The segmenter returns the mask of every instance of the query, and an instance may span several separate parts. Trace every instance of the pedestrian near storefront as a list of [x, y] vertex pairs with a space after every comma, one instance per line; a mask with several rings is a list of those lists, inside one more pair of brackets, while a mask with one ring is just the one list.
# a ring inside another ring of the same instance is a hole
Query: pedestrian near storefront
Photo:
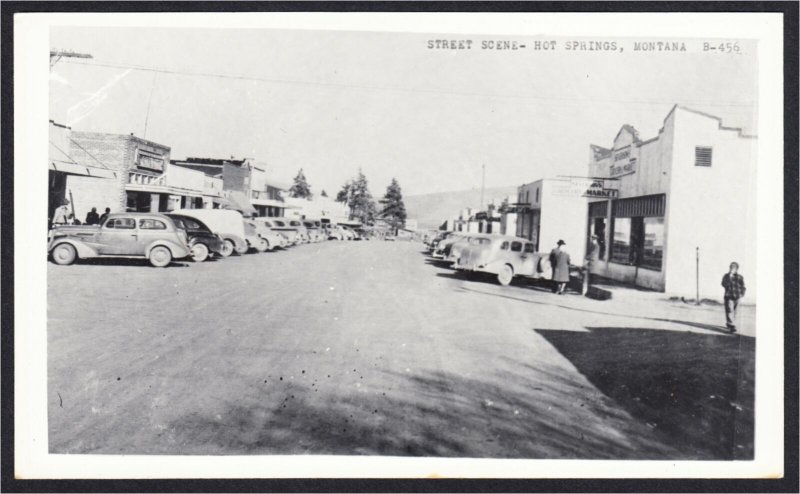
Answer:
[[71, 222], [70, 204], [69, 200], [65, 199], [63, 204], [55, 209], [52, 223], [55, 225], [65, 225]]
[[589, 248], [584, 261], [583, 272], [583, 285], [582, 294], [586, 295], [589, 289], [591, 272], [595, 262], [599, 260], [599, 256], [600, 248], [597, 235], [591, 235]]
[[744, 279], [742, 275], [738, 273], [739, 266], [737, 262], [732, 262], [729, 267], [729, 272], [724, 275], [721, 284], [725, 290], [724, 295], [724, 302], [727, 328], [734, 334], [737, 330], [736, 325], [737, 319], [738, 305], [741, 298], [744, 297], [746, 290]]
[[100, 217], [98, 221], [98, 223], [102, 223], [108, 215], [109, 215], [111, 211], [109, 207], [107, 207], [106, 206], [105, 211]]
[[566, 244], [563, 240], [559, 240], [556, 247], [551, 252], [550, 257], [550, 261], [552, 268], [554, 287], [554, 292], [560, 295], [563, 295], [567, 284], [569, 281], [569, 272], [570, 258], [569, 254], [564, 247]]
[[97, 208], [96, 207], [92, 207], [90, 212], [87, 215], [85, 220], [85, 224], [90, 225], [98, 224], [100, 220], [100, 216], [97, 212]]

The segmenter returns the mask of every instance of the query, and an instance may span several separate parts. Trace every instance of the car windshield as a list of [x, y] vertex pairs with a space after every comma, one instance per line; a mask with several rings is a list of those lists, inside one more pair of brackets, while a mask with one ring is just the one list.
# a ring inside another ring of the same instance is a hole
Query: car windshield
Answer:
[[301, 223], [297, 221], [291, 221], [290, 224], [292, 226], [301, 226]]
[[182, 216], [176, 216], [168, 215], [178, 227], [186, 230], [192, 232], [210, 232], [210, 229], [203, 223], [199, 220], [190, 217]]
[[279, 221], [275, 220], [274, 222], [276, 226], [285, 226], [285, 224], [281, 221]]
[[473, 238], [468, 241], [472, 245], [489, 245], [492, 241], [488, 238]]

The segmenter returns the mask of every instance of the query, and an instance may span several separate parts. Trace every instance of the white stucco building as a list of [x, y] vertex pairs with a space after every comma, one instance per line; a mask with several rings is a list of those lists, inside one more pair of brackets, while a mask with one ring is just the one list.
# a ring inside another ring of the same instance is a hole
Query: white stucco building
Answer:
[[746, 299], [754, 300], [756, 277], [756, 138], [737, 128], [728, 127], [717, 117], [676, 105], [667, 115], [657, 136], [642, 141], [634, 127], [623, 125], [609, 148], [592, 145], [588, 175], [600, 179], [605, 189], [616, 189], [615, 198], [589, 199], [586, 236], [595, 232], [602, 239], [602, 260], [596, 264], [594, 272], [611, 279], [678, 295], [694, 298], [698, 281], [700, 298], [722, 298], [721, 279], [731, 261], [737, 261], [748, 288]]
[[586, 239], [586, 208], [587, 200], [580, 191], [574, 191], [571, 180], [550, 178], [540, 180], [519, 186], [517, 200], [514, 209], [516, 213], [516, 235], [530, 240], [534, 243], [536, 251], [547, 252], [554, 248], [560, 239], [567, 243], [565, 248], [570, 254], [573, 264], [579, 264], [585, 255]]

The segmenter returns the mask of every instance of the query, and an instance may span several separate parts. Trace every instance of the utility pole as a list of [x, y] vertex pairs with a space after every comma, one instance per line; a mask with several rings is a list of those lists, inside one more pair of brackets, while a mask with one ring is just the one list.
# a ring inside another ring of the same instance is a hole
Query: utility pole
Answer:
[[484, 207], [484, 200], [485, 178], [485, 164], [482, 164], [482, 179], [481, 192], [480, 209], [478, 210], [482, 211]]
[[79, 53], [71, 51], [65, 50], [50, 50], [50, 68], [52, 69], [57, 62], [63, 57], [72, 58], [78, 58], [91, 59], [93, 58], [91, 54]]

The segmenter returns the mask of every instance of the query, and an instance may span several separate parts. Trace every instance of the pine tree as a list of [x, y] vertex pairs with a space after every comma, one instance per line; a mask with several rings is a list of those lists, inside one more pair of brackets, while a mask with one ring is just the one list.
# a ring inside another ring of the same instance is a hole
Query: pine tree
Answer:
[[384, 198], [380, 202], [384, 205], [381, 215], [393, 228], [396, 235], [398, 229], [404, 227], [407, 216], [405, 206], [403, 201], [401, 187], [394, 177], [387, 188]]
[[311, 199], [313, 195], [312, 196], [310, 185], [308, 184], [302, 168], [298, 172], [297, 176], [294, 178], [294, 182], [292, 186], [289, 191], [290, 197], [295, 197], [300, 198]]
[[321, 192], [321, 197], [325, 197], [327, 198], [328, 196], [327, 192], [323, 189]]
[[355, 179], [348, 180], [342, 187], [337, 196], [336, 201], [346, 203], [350, 210], [350, 219], [357, 220], [366, 225], [372, 225], [377, 211], [377, 206], [369, 190], [367, 179], [360, 169], [358, 175]]

